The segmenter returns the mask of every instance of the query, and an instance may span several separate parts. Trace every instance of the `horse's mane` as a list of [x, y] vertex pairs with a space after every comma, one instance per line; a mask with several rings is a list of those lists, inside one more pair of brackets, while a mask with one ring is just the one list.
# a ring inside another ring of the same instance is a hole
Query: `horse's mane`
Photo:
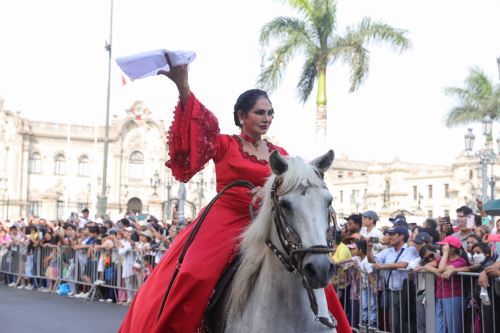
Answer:
[[[254, 220], [242, 235], [241, 252], [241, 263], [233, 281], [230, 298], [231, 304], [237, 311], [241, 311], [260, 272], [263, 263], [266, 256], [272, 253], [265, 242], [269, 236], [272, 225], [272, 201], [270, 195], [271, 188], [276, 176], [272, 174], [267, 180], [263, 188], [264, 192], [264, 198], [258, 214]], [[288, 170], [280, 176], [282, 181], [278, 190], [278, 196], [295, 190], [302, 184], [307, 181], [308, 186], [319, 187], [323, 187], [325, 182], [318, 176], [316, 168], [299, 157], [287, 157]]]

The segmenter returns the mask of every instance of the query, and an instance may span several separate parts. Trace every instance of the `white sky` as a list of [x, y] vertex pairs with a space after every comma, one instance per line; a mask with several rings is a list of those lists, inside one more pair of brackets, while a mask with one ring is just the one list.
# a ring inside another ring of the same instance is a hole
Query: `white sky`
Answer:
[[[400, 55], [381, 46], [371, 45], [370, 73], [366, 81], [357, 92], [350, 94], [347, 67], [337, 64], [329, 69], [327, 79], [329, 123], [329, 144], [337, 154], [360, 160], [389, 161], [397, 157], [404, 161], [428, 163], [448, 163], [463, 150], [465, 127], [449, 130], [443, 124], [442, 118], [455, 102], [442, 93], [445, 86], [461, 86], [471, 67], [476, 65], [485, 70], [495, 82], [499, 82], [496, 59], [500, 54], [500, 1], [468, 1], [340, 0], [337, 13], [339, 30], [359, 22], [365, 15], [408, 31], [413, 44], [412, 49]], [[113, 59], [132, 53], [161, 48], [195, 50], [198, 56], [190, 68], [191, 87], [199, 99], [217, 115], [224, 133], [235, 133], [237, 129], [232, 122], [232, 109], [237, 96], [246, 89], [253, 88], [260, 69], [259, 31], [263, 24], [277, 16], [296, 14], [281, 2], [269, 0], [186, 0], [172, 1], [150, 0], [115, 0], [112, 77], [111, 114], [121, 114], [137, 99], [143, 100], [156, 118], [169, 120], [177, 98], [175, 86], [164, 77], [144, 78], [121, 87], [121, 72]], [[0, 93], [8, 109], [21, 111], [21, 115], [30, 119], [85, 124], [104, 124], [106, 107], [107, 57], [103, 44], [109, 34], [109, 1], [87, 0], [1, 0], [0, 6]], [[290, 153], [307, 156], [314, 129], [315, 89], [309, 102], [303, 105], [296, 98], [295, 87], [302, 64], [300, 57], [288, 67], [282, 86], [270, 96], [277, 115], [270, 131]], [[475, 126], [476, 148], [482, 143], [479, 126]], [[495, 140], [500, 128], [494, 124]]]

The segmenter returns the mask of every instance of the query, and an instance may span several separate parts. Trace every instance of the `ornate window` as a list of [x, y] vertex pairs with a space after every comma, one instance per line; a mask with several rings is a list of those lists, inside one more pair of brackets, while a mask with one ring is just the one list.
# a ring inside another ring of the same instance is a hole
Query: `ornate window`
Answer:
[[41, 171], [41, 157], [40, 153], [36, 152], [32, 153], [29, 159], [29, 172], [32, 173], [40, 173]]
[[56, 218], [59, 220], [64, 218], [65, 210], [65, 205], [64, 201], [60, 200], [58, 200], [57, 203]]
[[78, 161], [78, 176], [82, 176], [85, 177], [89, 175], [89, 160], [87, 156], [81, 156]]
[[65, 173], [65, 158], [63, 154], [59, 154], [55, 157], [55, 161], [54, 174], [57, 175], [64, 175]]
[[39, 216], [39, 202], [37, 201], [30, 201], [29, 204], [29, 216]]
[[130, 155], [129, 160], [129, 178], [134, 179], [143, 179], [144, 169], [144, 157], [142, 153], [138, 151], [135, 151]]

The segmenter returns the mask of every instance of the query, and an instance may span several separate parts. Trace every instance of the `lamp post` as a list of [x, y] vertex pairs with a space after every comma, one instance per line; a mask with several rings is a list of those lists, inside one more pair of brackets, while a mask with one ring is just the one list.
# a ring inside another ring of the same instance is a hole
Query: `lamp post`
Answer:
[[160, 184], [160, 177], [158, 171], [155, 171], [153, 178], [150, 178], [150, 182], [151, 186], [152, 187], [154, 191], [153, 195], [157, 195], [156, 191]]
[[109, 135], [109, 125], [110, 91], [111, 70], [112, 50], [112, 38], [113, 16], [113, 0], [111, 0], [110, 13], [110, 26], [109, 43], [106, 43], [105, 48], [108, 53], [108, 73], [107, 96], [106, 113], [105, 134], [104, 138], [103, 175], [103, 179], [102, 183], [101, 194], [98, 200], [98, 215], [103, 216], [106, 214], [107, 204], [107, 186], [107, 163], [108, 157]]
[[172, 216], [170, 215], [172, 214], [171, 207], [171, 197], [172, 179], [171, 174], [167, 174], [166, 177], [165, 183], [165, 187], [167, 191], [167, 198], [165, 210], [165, 215], [167, 220], [171, 220]]
[[183, 226], [184, 222], [184, 215], [185, 217], [184, 209], [186, 196], [186, 192], [185, 183], [181, 182], [179, 186], [178, 197], [178, 224]]
[[[482, 201], [485, 202], [489, 200], [488, 193], [488, 184], [491, 188], [490, 194], [492, 200], [495, 196], [495, 186], [494, 167], [496, 160], [496, 156], [492, 144], [493, 141], [492, 136], [492, 118], [487, 114], [482, 121], [482, 129], [485, 140], [484, 147], [478, 151], [475, 155], [479, 160], [479, 165], [481, 173], [482, 183]], [[475, 139], [474, 135], [471, 128], [469, 128], [467, 134], [464, 135], [466, 152], [471, 156]], [[500, 153], [500, 137], [497, 140], [497, 148]], [[491, 175], [488, 181], [488, 165], [490, 165]]]

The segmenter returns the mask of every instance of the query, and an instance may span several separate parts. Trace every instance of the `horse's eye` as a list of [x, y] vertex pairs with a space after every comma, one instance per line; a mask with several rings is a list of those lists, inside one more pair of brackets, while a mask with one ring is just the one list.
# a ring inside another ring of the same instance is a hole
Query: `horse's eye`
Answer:
[[291, 205], [289, 201], [285, 200], [282, 200], [279, 202], [282, 209], [287, 210], [291, 210]]

